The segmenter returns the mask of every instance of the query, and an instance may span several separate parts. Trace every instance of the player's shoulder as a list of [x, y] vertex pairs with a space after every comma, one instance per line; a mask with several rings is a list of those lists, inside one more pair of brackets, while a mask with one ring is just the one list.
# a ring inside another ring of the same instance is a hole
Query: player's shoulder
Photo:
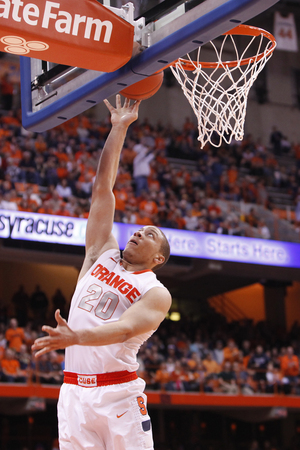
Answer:
[[165, 312], [167, 312], [171, 306], [172, 302], [172, 299], [171, 294], [168, 289], [164, 286], [163, 285], [161, 286], [155, 286], [148, 290], [142, 298], [141, 300], [145, 300], [148, 302], [150, 301], [151, 305], [160, 309], [165, 310]]
[[120, 254], [120, 250], [115, 248], [111, 248], [106, 250], [98, 256], [97, 261], [103, 261], [111, 259], [116, 262], [116, 263], [120, 261], [121, 257]]

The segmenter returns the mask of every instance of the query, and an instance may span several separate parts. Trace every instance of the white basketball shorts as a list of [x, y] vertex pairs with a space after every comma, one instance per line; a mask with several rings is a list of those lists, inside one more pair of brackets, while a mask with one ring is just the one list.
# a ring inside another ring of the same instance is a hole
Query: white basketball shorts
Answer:
[[88, 388], [71, 384], [64, 383], [61, 387], [58, 404], [59, 438], [60, 450], [153, 450], [153, 443], [151, 422], [147, 410], [146, 396], [144, 393], [145, 383], [141, 378], [126, 383]]

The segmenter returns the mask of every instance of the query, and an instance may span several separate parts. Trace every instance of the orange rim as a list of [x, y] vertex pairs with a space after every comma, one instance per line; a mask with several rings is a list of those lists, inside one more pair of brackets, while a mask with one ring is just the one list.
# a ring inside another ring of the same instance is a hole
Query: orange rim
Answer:
[[[237, 35], [252, 36], [254, 37], [262, 35], [268, 39], [273, 44], [267, 50], [263, 52], [256, 56], [251, 57], [242, 59], [240, 62], [236, 60], [234, 61], [225, 61], [221, 64], [228, 67], [235, 67], [239, 65], [247, 65], [250, 63], [258, 62], [259, 61], [266, 56], [268, 57], [274, 50], [276, 46], [276, 40], [272, 34], [260, 28], [252, 26], [244, 25], [239, 25], [233, 29], [223, 34], [226, 35]], [[178, 61], [185, 70], [192, 71], [196, 69], [194, 68], [200, 65], [202, 66], [200, 67], [214, 69], [220, 66], [220, 62], [193, 62], [185, 59], [179, 58], [168, 66], [175, 66]]]

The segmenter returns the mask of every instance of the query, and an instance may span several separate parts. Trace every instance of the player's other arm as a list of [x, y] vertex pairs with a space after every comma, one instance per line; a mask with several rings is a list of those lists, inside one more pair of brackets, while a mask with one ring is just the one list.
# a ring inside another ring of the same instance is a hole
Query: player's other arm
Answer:
[[135, 336], [155, 330], [164, 319], [171, 305], [171, 295], [165, 288], [155, 287], [150, 290], [143, 296], [141, 300], [134, 304], [127, 310], [123, 314], [118, 321], [111, 323], [105, 324], [105, 326], [95, 327], [91, 329], [73, 330], [68, 326], [65, 320], [60, 317], [59, 310], [56, 311], [55, 316], [58, 324], [55, 329], [48, 326], [43, 326], [43, 330], [50, 335], [37, 339], [31, 349], [37, 351], [36, 357], [53, 350], [62, 349], [73, 345], [92, 346], [100, 346], [121, 343]]
[[115, 199], [112, 191], [116, 179], [121, 152], [129, 125], [137, 119], [138, 115], [139, 101], [130, 105], [130, 101], [126, 99], [122, 107], [119, 94], [116, 96], [116, 109], [107, 100], [103, 100], [111, 114], [111, 119], [112, 127], [101, 154], [97, 169], [95, 180], [93, 187], [91, 206], [87, 225], [86, 236], [86, 255], [79, 278], [81, 278], [102, 253], [111, 248], [118, 248], [118, 244], [111, 232], [113, 224], [115, 205]]

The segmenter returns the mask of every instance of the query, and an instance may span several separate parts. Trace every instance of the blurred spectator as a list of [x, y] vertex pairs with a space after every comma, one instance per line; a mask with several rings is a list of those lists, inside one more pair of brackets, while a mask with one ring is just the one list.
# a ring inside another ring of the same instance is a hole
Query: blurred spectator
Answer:
[[60, 360], [59, 355], [56, 351], [51, 351], [49, 354], [49, 359], [51, 367], [51, 374], [50, 383], [57, 384], [62, 384], [63, 380], [63, 372]]
[[218, 374], [219, 374], [221, 370], [221, 366], [212, 358], [212, 354], [210, 353], [208, 353], [202, 363], [205, 369], [206, 373], [206, 377], [211, 378], [216, 378]]
[[221, 366], [223, 365], [224, 359], [224, 349], [223, 342], [220, 340], [218, 340], [215, 345], [215, 347], [213, 350], [213, 356], [217, 363]]
[[235, 341], [233, 339], [229, 339], [227, 342], [227, 346], [225, 347], [224, 348], [224, 366], [227, 361], [231, 363], [238, 360], [239, 356], [239, 350], [236, 345]]
[[168, 390], [169, 384], [170, 382], [171, 384], [171, 375], [167, 368], [166, 362], [161, 362], [159, 369], [156, 371], [154, 377], [153, 375], [153, 380], [150, 384], [152, 389], [167, 390]]
[[46, 295], [41, 289], [39, 285], [36, 285], [35, 291], [31, 294], [30, 299], [30, 307], [32, 311], [33, 316], [36, 321], [43, 321], [46, 319], [49, 301]]
[[66, 317], [67, 313], [66, 312], [66, 299], [61, 290], [62, 289], [57, 289], [54, 294], [52, 298], [52, 302], [53, 308], [52, 312], [53, 316], [55, 312], [58, 308], [60, 311], [60, 313], [62, 317]]
[[283, 377], [282, 373], [279, 368], [274, 366], [272, 362], [269, 362], [267, 366], [266, 373], [266, 393], [270, 393], [272, 394], [277, 393], [281, 393], [282, 389], [283, 381]]
[[255, 372], [254, 378], [258, 383], [258, 388], [261, 392], [265, 392], [266, 376], [266, 372], [269, 361], [269, 358], [264, 351], [263, 347], [260, 345], [258, 345], [255, 350], [253, 354], [250, 358], [248, 364], [248, 368], [253, 369]]
[[193, 215], [193, 211], [190, 209], [189, 208], [186, 212], [186, 213], [183, 218], [185, 223], [185, 227], [187, 230], [194, 231], [198, 228], [198, 220], [197, 216]]
[[72, 195], [72, 190], [70, 186], [68, 184], [68, 180], [65, 178], [64, 178], [60, 180], [56, 187], [56, 190], [58, 194], [64, 201], [68, 201], [68, 200]]
[[246, 216], [246, 222], [251, 226], [256, 228], [258, 225], [259, 219], [256, 213], [254, 208], [251, 208], [249, 212]]
[[233, 370], [232, 369], [232, 363], [228, 360], [224, 362], [223, 369], [218, 375], [219, 383], [221, 392], [232, 395], [236, 395], [239, 393], [239, 389], [237, 383], [236, 376]]
[[176, 360], [174, 369], [170, 375], [170, 379], [171, 379], [170, 383], [168, 383], [168, 390], [177, 391], [189, 391], [188, 384], [190, 380], [190, 379], [188, 371], [184, 364], [182, 364], [181, 360]]
[[12, 200], [12, 192], [6, 192], [2, 195], [0, 191], [0, 209], [15, 211], [19, 210], [18, 209], [18, 207], [17, 203]]
[[25, 337], [24, 330], [23, 328], [18, 326], [18, 321], [14, 318], [12, 318], [9, 323], [9, 327], [6, 331], [5, 335], [6, 341], [7, 339], [9, 349], [11, 349], [19, 353], [22, 345], [25, 341]]
[[14, 86], [10, 79], [10, 76], [8, 72], [5, 72], [2, 77], [0, 82], [1, 98], [2, 108], [7, 111], [9, 111], [12, 109], [13, 103]]
[[260, 220], [258, 223], [258, 227], [259, 237], [261, 237], [263, 239], [269, 239], [271, 238], [271, 234], [269, 229], [266, 224], [264, 220]]
[[30, 375], [31, 358], [31, 354], [28, 351], [27, 345], [26, 344], [22, 344], [20, 349], [20, 353], [18, 355], [18, 359], [20, 363], [20, 371], [21, 375], [25, 377], [27, 379]]
[[153, 148], [147, 147], [144, 143], [146, 139], [142, 139], [140, 144], [135, 145], [133, 149], [136, 155], [133, 161], [133, 176], [135, 184], [135, 193], [138, 198], [141, 195], [142, 191], [148, 192], [148, 181], [147, 179], [151, 172], [150, 167], [150, 163], [154, 157]]
[[39, 180], [36, 170], [36, 165], [32, 155], [30, 151], [25, 151], [21, 160], [19, 166], [21, 170], [20, 177], [20, 181], [29, 183], [38, 184]]
[[281, 155], [282, 151], [282, 149], [281, 142], [283, 137], [281, 132], [278, 130], [276, 126], [273, 126], [272, 131], [270, 137], [270, 142], [272, 146], [273, 153], [276, 155]]
[[19, 287], [18, 291], [15, 292], [12, 297], [11, 301], [14, 305], [16, 319], [21, 326], [25, 326], [27, 322], [28, 318], [29, 297], [27, 293], [26, 293], [23, 285], [21, 284]]
[[3, 331], [1, 326], [0, 331], [0, 361], [1, 361], [4, 355], [5, 351], [7, 347], [7, 342], [5, 338], [5, 334], [4, 329]]
[[298, 356], [294, 354], [294, 350], [292, 346], [288, 346], [290, 347], [287, 347], [287, 351], [286, 355], [283, 356], [281, 360], [281, 369], [284, 377], [288, 378], [289, 389], [290, 391], [291, 389], [293, 393], [295, 393], [295, 389], [298, 382], [299, 372], [299, 360]]
[[22, 373], [20, 367], [20, 363], [16, 357], [14, 351], [11, 349], [7, 349], [3, 358], [1, 361], [1, 380], [4, 381], [12, 383], [19, 382], [25, 382], [26, 380], [25, 376]]
[[40, 358], [32, 360], [31, 363], [32, 368], [33, 372], [33, 381], [35, 382], [46, 383], [50, 383], [51, 375], [51, 368], [52, 368], [51, 364], [49, 360], [49, 354], [42, 354]]

